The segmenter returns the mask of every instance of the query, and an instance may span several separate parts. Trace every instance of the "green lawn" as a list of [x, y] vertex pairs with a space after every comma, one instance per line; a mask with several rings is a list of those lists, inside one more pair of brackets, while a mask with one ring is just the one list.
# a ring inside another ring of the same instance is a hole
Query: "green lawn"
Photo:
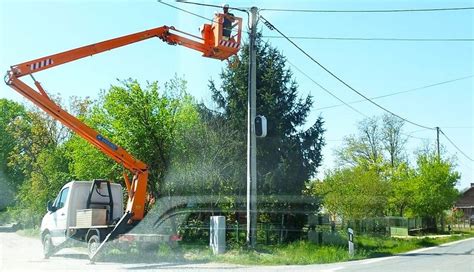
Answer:
[[225, 254], [217, 256], [213, 256], [208, 249], [204, 250], [191, 249], [189, 245], [184, 256], [187, 260], [200, 261], [206, 261], [232, 263], [240, 264], [265, 265], [311, 264], [324, 263], [329, 263], [369, 258], [374, 257], [390, 256], [420, 248], [434, 246], [458, 240], [474, 237], [474, 232], [468, 232], [466, 233], [438, 238], [406, 239], [396, 238], [360, 236], [356, 238], [356, 253], [353, 258], [349, 257], [347, 247], [326, 245], [324, 246], [317, 245], [304, 241], [295, 242], [287, 245], [271, 246], [260, 246], [256, 250], [252, 251], [240, 249], [229, 250]]

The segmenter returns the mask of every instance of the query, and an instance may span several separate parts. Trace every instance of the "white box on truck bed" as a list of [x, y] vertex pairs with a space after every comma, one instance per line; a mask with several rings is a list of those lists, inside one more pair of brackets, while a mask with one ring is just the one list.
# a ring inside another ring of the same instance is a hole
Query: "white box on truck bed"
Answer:
[[81, 210], [77, 210], [76, 217], [76, 227], [81, 228], [89, 228], [93, 226], [99, 226], [106, 225], [107, 217], [107, 209], [79, 209]]

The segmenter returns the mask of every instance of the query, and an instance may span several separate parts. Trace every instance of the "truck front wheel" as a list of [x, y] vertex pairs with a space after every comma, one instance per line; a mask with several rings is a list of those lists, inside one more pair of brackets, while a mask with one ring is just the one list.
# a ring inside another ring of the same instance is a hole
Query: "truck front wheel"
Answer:
[[42, 241], [43, 245], [43, 254], [45, 259], [47, 259], [54, 254], [54, 247], [52, 243], [51, 236], [49, 233], [46, 233], [43, 237]]
[[100, 240], [98, 235], [91, 235], [88, 241], [88, 251], [89, 259], [92, 259], [93, 256], [97, 250], [100, 244]]

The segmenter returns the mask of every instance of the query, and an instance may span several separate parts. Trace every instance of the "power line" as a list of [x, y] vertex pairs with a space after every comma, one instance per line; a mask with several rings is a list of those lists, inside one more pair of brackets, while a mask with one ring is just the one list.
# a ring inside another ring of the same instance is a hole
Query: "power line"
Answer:
[[[312, 78], [287, 59], [285, 60], [295, 69], [306, 77], [320, 88], [333, 97], [339, 101], [343, 103], [343, 104], [359, 114], [367, 118], [368, 116], [350, 105], [349, 104], [338, 97], [330, 91], [317, 82]], [[414, 132], [407, 134], [405, 133], [401, 133], [409, 138], [411, 138], [421, 140], [427, 140], [429, 141], [433, 139], [413, 136], [411, 134]], [[430, 129], [424, 128], [423, 131], [426, 130], [432, 130]], [[422, 130], [417, 130], [420, 131]]]
[[463, 164], [462, 165], [472, 171], [470, 172], [471, 174], [471, 176], [474, 171], [468, 164], [465, 164], [463, 160], [459, 160], [459, 163]]
[[[213, 20], [203, 16], [178, 7], [162, 1], [163, 0], [157, 0], [157, 2], [165, 5], [170, 7], [184, 12], [203, 19], [210, 22], [215, 23], [220, 23]], [[221, 6], [212, 5], [206, 4], [202, 4], [198, 3], [181, 1], [176, 1], [178, 2], [190, 4], [192, 4], [204, 6], [221, 7]], [[238, 8], [232, 8], [234, 9], [242, 11], [242, 10], [245, 11], [245, 10]], [[248, 33], [247, 31], [243, 30], [241, 32]]]
[[431, 138], [421, 137], [412, 136], [410, 132], [410, 134], [402, 133], [400, 134], [407, 136], [405, 137], [421, 140], [426, 141], [430, 141], [435, 140]]
[[441, 128], [452, 129], [474, 129], [474, 127], [472, 126], [445, 126]]
[[[194, 2], [183, 0], [176, 0], [176, 2], [185, 4], [189, 4], [201, 6], [210, 7], [218, 8], [222, 8], [222, 5], [206, 4]], [[240, 10], [238, 11], [247, 12], [248, 10], [248, 8], [242, 8], [229, 6], [229, 9]], [[160, 1], [162, 0], [157, 0]]]
[[420, 131], [425, 131], [428, 129], [419, 129], [421, 130], [417, 130], [409, 132], [407, 132], [411, 135], [415, 133], [422, 132]]
[[474, 161], [474, 160], [464, 153], [450, 138], [440, 129], [439, 131], [440, 131], [443, 136], [444, 134], [444, 136], [456, 149], [470, 161]]
[[307, 9], [280, 9], [276, 8], [268, 9], [261, 9], [261, 11], [285, 12], [293, 12], [316, 13], [390, 13], [413, 12], [436, 12], [453, 11], [457, 11], [474, 10], [474, 7], [449, 7], [445, 8], [433, 8], [411, 9], [382, 9], [376, 10], [378, 9], [370, 10], [329, 10]]
[[382, 106], [373, 101], [363, 94], [358, 91], [354, 88], [348, 84], [332, 72], [316, 60], [304, 50], [284, 34], [280, 30], [274, 26], [266, 19], [262, 16], [259, 17], [266, 22], [265, 23], [270, 29], [275, 30], [288, 41], [305, 55], [315, 63], [332, 76], [344, 85], [374, 105], [385, 111], [390, 114], [413, 125], [423, 128], [430, 129], [434, 130], [434, 129], [411, 121], [396, 114]]
[[333, 97], [354, 111], [365, 117], [369, 117], [344, 101], [338, 97], [330, 91], [323, 86], [317, 82], [312, 78], [287, 59], [286, 61], [298, 71], [306, 77], [320, 88]]
[[[373, 100], [374, 100], [392, 96], [400, 94], [405, 93], [421, 90], [429, 88], [458, 81], [474, 77], [474, 75], [470, 75], [468, 76], [462, 77], [449, 80], [436, 83], [423, 86], [403, 91], [395, 92], [379, 96], [373, 97], [369, 98]], [[321, 110], [338, 107], [343, 106], [343, 104], [337, 104], [339, 105], [334, 105], [323, 107], [314, 110]], [[363, 99], [365, 100], [360, 100], [349, 102], [347, 103], [350, 104], [354, 104], [364, 102], [367, 100]]]
[[[215, 22], [213, 20], [203, 16], [189, 11], [178, 7], [167, 3], [160, 0], [157, 0], [157, 2], [162, 4], [176, 9], [184, 12], [198, 17], [206, 20], [211, 22]], [[176, 1], [179, 2], [181, 1]]]
[[[377, 37], [373, 38], [353, 37], [325, 37], [303, 36], [289, 36], [287, 37], [292, 39], [309, 40], [325, 40], [348, 41], [385, 41], [408, 42], [473, 42], [474, 38], [387, 38]], [[264, 35], [263, 38], [277, 39], [284, 38], [280, 36]]]

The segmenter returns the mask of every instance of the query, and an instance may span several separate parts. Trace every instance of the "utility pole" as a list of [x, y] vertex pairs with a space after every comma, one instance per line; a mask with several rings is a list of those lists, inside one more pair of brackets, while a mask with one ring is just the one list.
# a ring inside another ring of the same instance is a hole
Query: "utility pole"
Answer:
[[256, 244], [257, 216], [257, 184], [256, 161], [256, 139], [255, 128], [256, 106], [256, 51], [255, 44], [258, 7], [251, 7], [250, 12], [249, 63], [248, 88], [248, 121], [247, 150], [247, 234], [246, 241], [249, 247], [254, 248]]
[[436, 127], [437, 135], [437, 152], [438, 162], [440, 159], [440, 139], [439, 141], [440, 128], [438, 127]]

